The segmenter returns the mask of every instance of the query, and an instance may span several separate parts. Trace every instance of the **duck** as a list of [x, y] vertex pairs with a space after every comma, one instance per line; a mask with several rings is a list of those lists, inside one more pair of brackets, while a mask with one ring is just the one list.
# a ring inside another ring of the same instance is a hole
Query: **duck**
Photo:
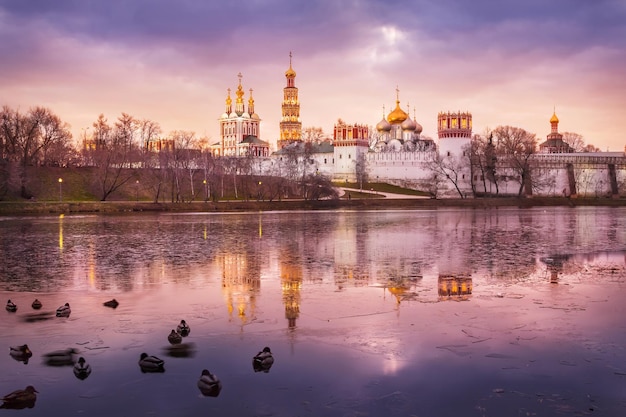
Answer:
[[43, 355], [46, 365], [53, 366], [69, 366], [74, 365], [74, 356], [79, 352], [73, 348], [68, 348], [68, 349], [50, 352], [44, 355]]
[[16, 312], [17, 310], [17, 305], [14, 303], [9, 299], [7, 302], [6, 306], [6, 310], [10, 312]]
[[202, 394], [206, 396], [217, 397], [222, 389], [222, 385], [221, 382], [217, 376], [206, 369], [203, 369], [200, 377], [197, 383], [197, 385]]
[[36, 299], [35, 299], [31, 305], [33, 309], [38, 310], [42, 308], [42, 302], [40, 300]]
[[174, 345], [182, 343], [182, 338], [181, 334], [177, 333], [173, 328], [168, 336], [168, 340], [170, 344]]
[[25, 345], [13, 346], [9, 348], [10, 354], [12, 358], [25, 364], [27, 364], [29, 359], [32, 355], [32, 351], [29, 348], [27, 344], [23, 344]]
[[103, 303], [104, 306], [109, 307], [114, 309], [118, 307], [119, 303], [115, 298], [114, 299], [107, 301]]
[[263, 350], [253, 357], [253, 368], [256, 373], [261, 371], [266, 373], [268, 373], [274, 362], [274, 358], [272, 353], [269, 347], [264, 347]]
[[149, 355], [145, 353], [141, 353], [139, 362], [138, 363], [140, 367], [142, 372], [165, 372], [164, 365], [164, 361], [158, 357]]
[[185, 320], [181, 320], [180, 324], [177, 327], [177, 333], [178, 333], [183, 337], [184, 337], [188, 336], [190, 332], [190, 328], [186, 322]]
[[69, 317], [71, 313], [71, 311], [69, 303], [65, 303], [65, 304], [59, 307], [56, 311], [56, 316], [59, 317]]
[[73, 370], [75, 376], [79, 379], [83, 380], [87, 378], [91, 373], [91, 368], [89, 364], [85, 361], [84, 357], [80, 356], [78, 360], [74, 365]]
[[0, 407], [0, 408], [15, 409], [31, 408], [34, 406], [36, 399], [36, 393], [39, 393], [31, 384], [22, 390], [16, 390], [2, 397], [3, 404]]

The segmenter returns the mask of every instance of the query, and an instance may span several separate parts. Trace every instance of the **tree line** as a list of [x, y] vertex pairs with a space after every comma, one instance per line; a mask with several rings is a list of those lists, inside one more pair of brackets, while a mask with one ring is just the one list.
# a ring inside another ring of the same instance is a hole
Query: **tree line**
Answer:
[[336, 198], [337, 194], [329, 180], [312, 172], [302, 162], [302, 155], [287, 153], [281, 163], [263, 167], [252, 157], [213, 157], [209, 147], [209, 138], [196, 136], [195, 132], [183, 130], [170, 131], [165, 137], [158, 122], [138, 119], [124, 112], [112, 123], [101, 113], [89, 128], [84, 129], [78, 143], [74, 143], [70, 127], [49, 109], [35, 106], [24, 113], [4, 105], [0, 113], [0, 200], [14, 187], [18, 187], [21, 198], [37, 198], [29, 187], [35, 167], [88, 168], [92, 180], [90, 187], [101, 201], [105, 201], [122, 188], [138, 183], [154, 202], [163, 201], [179, 202], [222, 199], [228, 197], [239, 199], [265, 199], [270, 200], [295, 197], [310, 199]]

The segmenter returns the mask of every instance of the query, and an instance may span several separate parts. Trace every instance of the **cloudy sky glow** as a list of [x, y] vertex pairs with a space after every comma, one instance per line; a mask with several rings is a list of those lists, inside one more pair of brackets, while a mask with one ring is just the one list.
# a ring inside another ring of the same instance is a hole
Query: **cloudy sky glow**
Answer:
[[24, 111], [33, 106], [45, 105], [71, 125], [76, 137], [103, 113], [112, 123], [123, 112], [160, 123], [165, 134], [173, 130], [191, 130], [214, 141], [218, 140], [218, 118], [223, 112], [227, 89], [237, 87], [237, 73], [242, 72], [246, 101], [252, 87], [256, 111], [262, 119], [260, 138], [276, 145], [286, 71], [292, 51], [304, 127], [321, 126], [328, 135], [337, 119], [374, 126], [395, 104], [397, 85], [402, 106], [424, 126], [424, 134], [436, 139], [436, 118], [439, 111], [471, 111], [476, 134], [503, 124], [524, 128], [544, 140], [550, 129], [549, 122], [554, 106], [560, 120], [559, 131], [575, 132], [603, 150], [624, 151], [625, 141], [620, 128], [626, 104], [626, 4], [623, 0], [473, 0], [321, 0], [317, 1], [261, 0], [234, 2], [195, 0], [0, 0], [0, 103]]

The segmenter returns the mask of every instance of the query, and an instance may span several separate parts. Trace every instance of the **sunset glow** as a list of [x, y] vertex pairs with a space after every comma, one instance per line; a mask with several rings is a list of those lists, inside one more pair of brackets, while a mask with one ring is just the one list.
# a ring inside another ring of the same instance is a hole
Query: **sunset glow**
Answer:
[[619, 126], [626, 106], [626, 49], [625, 2], [614, 0], [567, 0], [514, 2], [442, 0], [438, 2], [393, 0], [291, 2], [286, 0], [234, 3], [193, 0], [182, 3], [157, 0], [75, 2], [70, 0], [40, 1], [7, 0], [0, 2], [0, 78], [1, 104], [26, 112], [31, 106], [46, 106], [71, 125], [75, 141], [102, 113], [112, 123], [124, 112], [135, 117], [159, 122], [165, 135], [174, 130], [188, 130], [215, 142], [219, 137], [219, 117], [223, 112], [228, 88], [236, 88], [240, 71], [244, 90], [254, 89], [255, 107], [262, 121], [260, 137], [274, 148], [279, 135], [282, 93], [291, 50], [301, 106], [302, 127], [321, 127], [329, 136], [337, 119], [374, 126], [380, 120], [382, 106], [393, 109], [398, 85], [402, 109], [409, 107], [427, 136], [436, 138], [436, 118], [439, 111], [467, 111], [473, 114], [475, 134], [502, 124], [522, 127], [543, 140], [550, 131], [549, 119], [556, 108], [562, 132], [575, 132], [602, 150], [623, 151], [625, 143]]

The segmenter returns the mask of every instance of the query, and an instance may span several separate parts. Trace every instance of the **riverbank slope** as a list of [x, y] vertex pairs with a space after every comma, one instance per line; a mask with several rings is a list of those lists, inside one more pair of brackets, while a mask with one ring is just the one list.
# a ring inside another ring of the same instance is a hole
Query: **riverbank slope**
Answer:
[[311, 201], [307, 200], [260, 201], [235, 201], [172, 203], [160, 203], [128, 201], [82, 202], [38, 202], [34, 201], [14, 202], [0, 202], [0, 216], [21, 215], [91, 213], [162, 212], [223, 212], [313, 210], [344, 209], [365, 209], [369, 210], [400, 209], [471, 208], [564, 206], [574, 207], [587, 206], [626, 206], [626, 199], [598, 198], [533, 197], [528, 198], [444, 199], [404, 198], [348, 199]]

